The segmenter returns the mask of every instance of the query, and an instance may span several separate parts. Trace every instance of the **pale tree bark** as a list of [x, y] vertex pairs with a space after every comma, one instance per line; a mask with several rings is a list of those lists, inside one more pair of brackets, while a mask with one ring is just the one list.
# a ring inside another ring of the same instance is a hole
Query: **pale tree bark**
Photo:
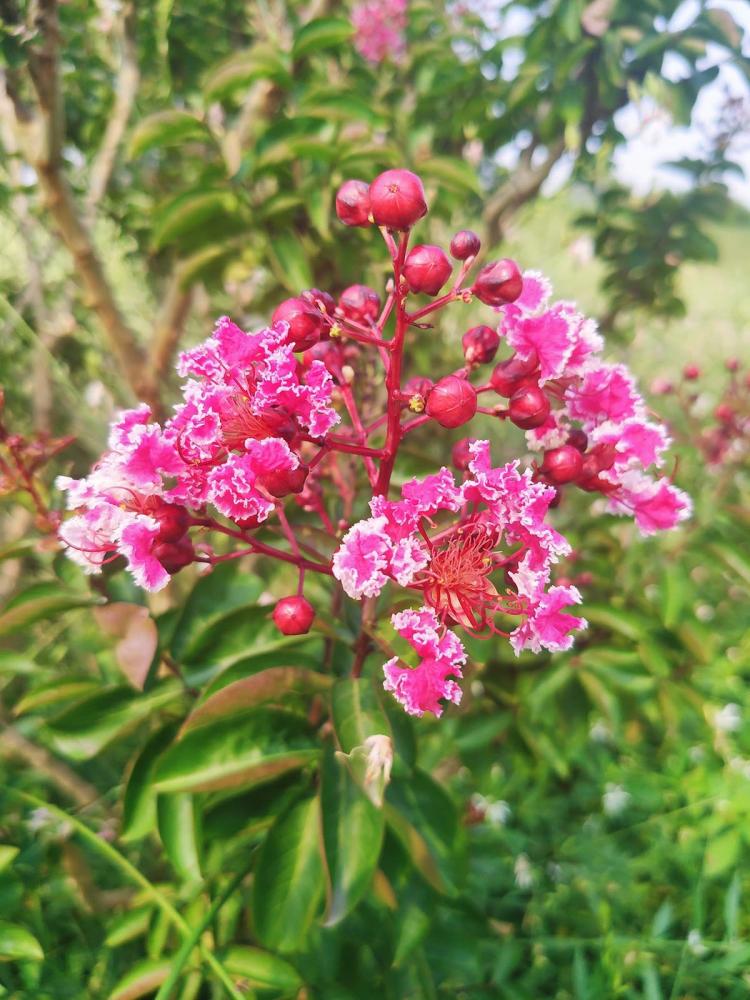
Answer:
[[532, 164], [532, 158], [537, 146], [533, 143], [523, 151], [511, 176], [486, 203], [483, 219], [486, 228], [489, 245], [495, 245], [501, 241], [505, 227], [519, 208], [536, 196], [555, 165], [565, 153], [566, 145], [563, 138], [549, 146], [543, 159], [536, 164]]

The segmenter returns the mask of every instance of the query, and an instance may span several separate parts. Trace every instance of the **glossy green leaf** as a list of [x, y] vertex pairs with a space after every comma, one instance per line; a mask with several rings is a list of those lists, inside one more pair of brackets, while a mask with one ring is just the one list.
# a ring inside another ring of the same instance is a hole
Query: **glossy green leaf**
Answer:
[[151, 905], [137, 906], [116, 917], [109, 926], [104, 944], [110, 948], [117, 947], [144, 935], [148, 929], [151, 917], [154, 911]]
[[270, 240], [271, 263], [280, 282], [292, 292], [301, 288], [307, 288], [313, 285], [313, 274], [308, 260], [300, 241], [290, 234], [282, 234]]
[[309, 22], [296, 33], [293, 44], [293, 58], [298, 59], [305, 55], [332, 47], [338, 47], [351, 38], [354, 30], [351, 22], [348, 18], [340, 17], [320, 17]]
[[30, 711], [57, 706], [60, 703], [89, 694], [92, 694], [100, 689], [98, 684], [90, 679], [81, 678], [68, 680], [58, 679], [40, 685], [26, 694], [14, 707], [14, 714], [20, 716]]
[[350, 753], [355, 747], [363, 745], [369, 736], [380, 734], [391, 735], [391, 728], [377, 697], [373, 682], [370, 678], [343, 679], [334, 685], [331, 697], [331, 709], [334, 728], [339, 745], [345, 753]]
[[6, 921], [0, 921], [0, 961], [41, 961], [44, 957], [44, 953], [37, 939], [27, 930], [23, 927]]
[[236, 220], [239, 210], [239, 203], [235, 193], [222, 189], [196, 189], [179, 195], [160, 207], [155, 217], [153, 232], [153, 244], [156, 249], [160, 249], [192, 233], [212, 232], [207, 228], [211, 223], [215, 226], [227, 220]]
[[476, 169], [465, 161], [452, 157], [433, 156], [418, 165], [418, 173], [428, 182], [432, 180], [461, 194], [471, 193], [476, 194], [481, 193]]
[[161, 959], [148, 959], [136, 963], [118, 982], [109, 996], [107, 1000], [137, 1000], [156, 991], [161, 984], [167, 977], [171, 965], [170, 961]]
[[0, 873], [10, 866], [19, 852], [19, 848], [11, 845], [0, 845]]
[[153, 734], [145, 744], [136, 757], [126, 783], [123, 804], [121, 839], [126, 842], [137, 840], [145, 836], [155, 828], [156, 820], [156, 794], [152, 785], [160, 757], [173, 740], [178, 726], [174, 723], [170, 723]]
[[618, 633], [631, 640], [638, 641], [641, 637], [644, 625], [643, 619], [634, 613], [611, 607], [606, 607], [586, 604], [586, 617], [591, 625], [595, 625]]
[[189, 730], [220, 718], [255, 707], [269, 701], [282, 702], [286, 696], [297, 695], [309, 696], [326, 691], [332, 682], [329, 676], [299, 667], [278, 666], [264, 670], [225, 686], [197, 706], [184, 723], [184, 730]]
[[161, 683], [147, 694], [136, 693], [129, 687], [115, 687], [90, 696], [53, 719], [49, 725], [49, 732], [58, 751], [77, 760], [84, 760], [94, 756], [118, 736], [130, 730], [154, 713], [184, 696], [181, 686], [176, 680]]
[[225, 789], [262, 783], [289, 771], [302, 767], [316, 756], [317, 750], [304, 718], [276, 709], [259, 709], [212, 722], [189, 731], [162, 756], [156, 774], [156, 787], [159, 792], [198, 791]]
[[159, 147], [177, 146], [191, 140], [212, 141], [211, 133], [205, 124], [189, 112], [174, 109], [154, 113], [140, 120], [131, 133], [128, 146], [128, 155], [135, 159], [148, 150]]
[[201, 814], [193, 796], [187, 793], [158, 795], [157, 810], [159, 835], [171, 863], [178, 875], [186, 881], [196, 881], [202, 879], [201, 864]]
[[369, 887], [376, 869], [384, 835], [384, 818], [382, 809], [377, 808], [355, 780], [346, 762], [329, 747], [325, 753], [321, 773], [321, 798], [323, 838], [328, 879], [328, 904], [325, 916], [325, 926], [332, 926], [340, 922], [357, 904]]
[[275, 990], [285, 994], [292, 994], [303, 985], [303, 980], [295, 968], [287, 961], [274, 954], [246, 945], [236, 945], [229, 948], [223, 955], [223, 964], [232, 975], [242, 978], [251, 988]]
[[302, 948], [311, 925], [319, 910], [324, 894], [324, 875], [320, 839], [320, 803], [317, 796], [302, 801], [278, 819], [267, 835], [260, 852], [253, 885], [252, 906], [254, 925], [257, 936], [266, 947], [283, 952], [292, 952]]
[[0, 612], [0, 637], [22, 632], [30, 626], [40, 621], [55, 618], [65, 611], [101, 604], [103, 600], [85, 593], [73, 593], [57, 582], [49, 581], [32, 585], [6, 602], [5, 606]]
[[254, 81], [261, 79], [267, 79], [283, 84], [289, 82], [290, 78], [282, 53], [274, 46], [262, 43], [258, 43], [251, 48], [233, 53], [212, 68], [204, 77], [203, 88], [204, 97], [211, 101], [227, 99], [236, 95], [241, 96]]

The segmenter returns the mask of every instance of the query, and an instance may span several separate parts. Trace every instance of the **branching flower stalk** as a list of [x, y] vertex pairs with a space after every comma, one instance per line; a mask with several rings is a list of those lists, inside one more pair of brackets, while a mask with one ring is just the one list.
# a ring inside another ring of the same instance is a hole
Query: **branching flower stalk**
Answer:
[[[442, 713], [444, 700], [457, 702], [466, 654], [455, 628], [480, 637], [505, 636], [515, 651], [566, 650], [585, 620], [564, 610], [582, 600], [575, 586], [552, 582], [553, 567], [571, 548], [548, 521], [549, 510], [571, 486], [603, 496], [611, 513], [632, 515], [643, 534], [674, 527], [689, 514], [689, 499], [666, 478], [645, 471], [661, 465], [669, 440], [663, 427], [651, 420], [626, 367], [601, 361], [603, 343], [594, 323], [566, 302], [549, 303], [551, 286], [538, 272], [520, 270], [512, 260], [487, 262], [469, 282], [481, 244], [476, 234], [465, 230], [454, 235], [449, 256], [438, 246], [411, 244], [412, 228], [429, 210], [420, 178], [407, 170], [389, 170], [371, 182], [348, 180], [337, 193], [336, 214], [344, 225], [379, 228], [393, 265], [384, 300], [367, 285], [351, 285], [337, 297], [313, 288], [279, 304], [267, 328], [247, 334], [225, 316], [209, 339], [179, 357], [178, 371], [185, 380], [182, 399], [164, 425], [156, 424], [147, 405], [121, 413], [111, 427], [109, 448], [85, 480], [58, 479], [75, 513], [58, 532], [69, 556], [91, 573], [122, 557], [139, 585], [157, 591], [191, 562], [212, 565], [251, 553], [290, 564], [299, 572], [296, 592], [279, 600], [272, 619], [284, 634], [306, 634], [314, 624], [315, 610], [303, 594], [307, 572], [335, 578], [347, 596], [362, 603], [362, 630], [354, 644], [353, 675], [358, 676], [372, 647], [378, 597], [387, 585], [420, 602], [417, 607], [391, 615], [392, 625], [420, 656], [413, 669], [394, 656], [383, 667], [386, 686], [410, 714]], [[541, 460], [522, 469], [520, 460], [493, 467], [489, 442], [466, 437], [453, 445], [452, 460], [458, 476], [445, 466], [394, 491], [392, 481], [403, 439], [425, 425], [447, 431], [469, 424], [478, 413], [525, 431], [525, 449], [541, 451]], [[469, 328], [462, 337], [463, 364], [437, 380], [405, 372], [407, 345], [433, 323], [442, 309], [477, 299], [489, 308], [495, 323]], [[382, 394], [374, 398], [363, 378], [369, 351], [382, 372]], [[310, 543], [310, 525], [334, 539], [335, 553], [330, 559]], [[475, 378], [480, 368], [494, 361], [503, 341], [511, 351], [487, 376]], [[366, 482], [369, 516], [354, 518]], [[215, 535], [236, 542], [234, 550], [214, 549]], [[351, 473], [351, 462], [362, 463], [362, 482]]]

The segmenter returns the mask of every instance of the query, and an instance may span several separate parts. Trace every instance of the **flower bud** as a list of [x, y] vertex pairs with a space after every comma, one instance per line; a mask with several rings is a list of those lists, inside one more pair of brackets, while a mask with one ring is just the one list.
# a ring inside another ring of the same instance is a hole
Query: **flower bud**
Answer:
[[283, 322], [287, 323], [289, 327], [287, 342], [293, 345], [295, 351], [305, 351], [319, 341], [325, 327], [325, 321], [321, 312], [301, 297], [286, 299], [277, 307], [272, 316], [272, 324]]
[[699, 378], [701, 373], [700, 368], [694, 364], [687, 364], [683, 370], [683, 377], [687, 380], [695, 380]]
[[549, 482], [555, 485], [559, 485], [570, 482], [578, 478], [583, 468], [583, 458], [580, 450], [569, 443], [545, 452], [540, 470]]
[[475, 439], [471, 438], [463, 438], [456, 442], [453, 446], [451, 454], [451, 460], [454, 467], [460, 471], [466, 471], [472, 458], [472, 454], [470, 448]]
[[336, 305], [334, 298], [328, 292], [322, 291], [316, 288], [311, 288], [301, 293], [301, 297], [321, 312], [330, 317], [334, 316]]
[[520, 295], [523, 289], [523, 282], [521, 273], [515, 261], [508, 259], [503, 259], [488, 264], [480, 270], [472, 287], [473, 292], [483, 303], [493, 306], [500, 306], [515, 301]]
[[537, 385], [529, 385], [518, 390], [511, 396], [509, 406], [509, 417], [514, 424], [523, 429], [532, 429], [543, 425], [548, 418], [551, 409], [549, 400], [542, 389]]
[[184, 537], [188, 530], [190, 522], [190, 515], [184, 506], [164, 502], [152, 515], [159, 521], [159, 529], [157, 537], [158, 542], [177, 542]]
[[441, 248], [433, 245], [416, 245], [409, 253], [406, 258], [403, 269], [403, 274], [412, 293], [423, 293], [433, 296], [437, 294], [450, 276], [452, 271], [452, 266], [447, 256]]
[[308, 633], [315, 617], [315, 612], [311, 604], [302, 595], [295, 595], [280, 599], [274, 609], [272, 616], [274, 623], [281, 633], [285, 635], [300, 635]]
[[509, 358], [495, 366], [490, 378], [493, 389], [501, 396], [510, 397], [522, 387], [522, 383], [532, 378], [539, 364], [536, 352], [532, 352], [531, 356], [527, 359], [523, 359], [514, 354]]
[[486, 325], [480, 325], [470, 329], [463, 335], [462, 342], [464, 357], [468, 364], [482, 364], [492, 361], [500, 344], [500, 338], [497, 331]]
[[409, 397], [409, 401], [405, 404], [414, 412], [422, 412], [425, 407], [425, 401], [434, 384], [432, 380], [424, 376], [414, 376], [405, 383], [403, 388], [403, 392], [405, 396]]
[[445, 428], [455, 428], [472, 419], [476, 412], [477, 406], [477, 397], [475, 388], [467, 381], [454, 375], [449, 375], [438, 381], [427, 396], [426, 407], [426, 413]]
[[720, 403], [715, 409], [714, 414], [715, 418], [720, 422], [724, 424], [731, 424], [734, 418], [734, 412], [731, 406], [726, 403]]
[[280, 469], [267, 472], [260, 478], [260, 484], [270, 495], [280, 499], [291, 494], [299, 494], [303, 489], [309, 471], [308, 467], [300, 464], [295, 470]]
[[478, 236], [475, 232], [468, 230], [462, 230], [455, 234], [450, 244], [450, 252], [452, 257], [457, 260], [464, 261], [471, 257], [476, 256], [481, 247], [481, 242]]
[[673, 384], [667, 379], [658, 375], [652, 382], [650, 388], [651, 393], [655, 395], [669, 395], [673, 390]]
[[726, 359], [725, 363], [725, 367], [727, 371], [731, 373], [735, 373], [739, 370], [740, 366], [740, 362], [738, 358], [735, 357]]
[[404, 230], [409, 228], [428, 212], [422, 180], [415, 174], [405, 169], [393, 169], [380, 174], [371, 184], [369, 190], [371, 215], [377, 225], [395, 229]]
[[370, 187], [362, 180], [351, 179], [344, 182], [338, 190], [335, 201], [336, 214], [343, 225], [364, 227], [371, 224], [370, 213]]
[[588, 446], [588, 438], [585, 432], [579, 428], [573, 428], [568, 435], [566, 443], [575, 448], [582, 453], [584, 453]]
[[339, 299], [339, 307], [345, 318], [361, 323], [366, 324], [377, 319], [381, 305], [380, 298], [374, 290], [365, 285], [355, 284], [344, 290]]
[[178, 541], [161, 541], [156, 543], [152, 550], [152, 554], [161, 564], [168, 574], [173, 575], [195, 560], [195, 552], [192, 543], [187, 536]]

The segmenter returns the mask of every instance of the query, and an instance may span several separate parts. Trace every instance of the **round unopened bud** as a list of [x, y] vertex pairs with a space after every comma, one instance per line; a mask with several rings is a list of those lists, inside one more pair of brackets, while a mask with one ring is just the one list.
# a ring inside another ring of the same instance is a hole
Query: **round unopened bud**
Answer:
[[152, 549], [152, 554], [161, 564], [168, 574], [173, 575], [195, 560], [195, 551], [189, 538], [185, 537], [178, 541], [162, 541], [155, 544]]
[[470, 448], [475, 439], [471, 438], [463, 438], [456, 442], [453, 446], [451, 454], [451, 461], [455, 468], [461, 471], [466, 471], [473, 456], [472, 455]]
[[523, 281], [521, 273], [515, 261], [508, 259], [503, 259], [488, 264], [480, 270], [472, 287], [473, 292], [483, 303], [493, 306], [500, 306], [515, 301], [520, 295], [523, 289]]
[[428, 394], [426, 402], [426, 410], [427, 414], [445, 428], [454, 428], [460, 426], [473, 418], [477, 408], [477, 396], [475, 388], [466, 380], [454, 375], [449, 375], [438, 381]]
[[578, 478], [583, 468], [583, 458], [580, 450], [569, 443], [556, 448], [545, 451], [540, 469], [548, 481], [555, 485], [568, 483]]
[[351, 179], [344, 182], [337, 192], [335, 202], [336, 213], [340, 221], [346, 226], [367, 226], [371, 224], [370, 213], [370, 186], [361, 180]]
[[324, 330], [325, 322], [322, 313], [302, 297], [296, 297], [285, 300], [277, 307], [272, 316], [272, 324], [283, 322], [287, 323], [289, 327], [287, 342], [291, 344], [295, 351], [305, 351], [319, 341]]
[[408, 229], [428, 212], [422, 180], [415, 174], [405, 169], [392, 169], [380, 174], [371, 184], [369, 190], [371, 215], [376, 225], [401, 230]]
[[450, 244], [450, 252], [452, 257], [457, 260], [464, 261], [471, 257], [476, 256], [481, 247], [481, 242], [479, 237], [475, 232], [468, 230], [462, 230], [455, 234]]
[[406, 258], [403, 269], [403, 274], [412, 293], [423, 293], [433, 296], [437, 294], [451, 275], [452, 266], [447, 256], [440, 247], [432, 245], [416, 245], [409, 253]]
[[667, 395], [671, 393], [674, 387], [669, 380], [658, 375], [652, 382], [650, 388], [651, 393], [655, 395]]
[[572, 446], [582, 453], [584, 453], [588, 446], [588, 437], [582, 429], [578, 428], [574, 428], [569, 432], [567, 439], [567, 444]]
[[339, 299], [339, 308], [345, 317], [359, 323], [368, 323], [377, 319], [380, 309], [380, 298], [374, 290], [365, 285], [355, 284], [344, 290]]
[[701, 374], [700, 368], [694, 364], [687, 364], [683, 370], [683, 377], [687, 380], [695, 380], [699, 378]]
[[330, 317], [334, 316], [336, 305], [335, 300], [329, 293], [316, 288], [311, 288], [301, 293], [301, 297], [303, 298], [320, 311]]
[[538, 357], [535, 351], [528, 359], [524, 359], [515, 354], [509, 358], [495, 366], [490, 378], [493, 389], [501, 396], [510, 397], [527, 382], [534, 381], [533, 377], [539, 365]]
[[720, 403], [715, 409], [714, 414], [715, 418], [720, 422], [724, 424], [730, 424], [734, 419], [734, 412], [731, 406], [726, 403]]
[[260, 484], [270, 495], [280, 499], [291, 494], [297, 494], [303, 491], [309, 470], [307, 466], [300, 464], [295, 470], [280, 469], [267, 472], [260, 477]]
[[183, 538], [189, 528], [190, 516], [186, 508], [180, 505], [164, 502], [153, 515], [158, 520], [159, 526], [157, 542], [176, 542]]
[[280, 599], [274, 609], [272, 616], [274, 623], [281, 633], [285, 635], [300, 635], [308, 633], [315, 617], [315, 611], [311, 604], [303, 597], [298, 594]]
[[549, 400], [542, 389], [537, 385], [529, 385], [518, 390], [511, 396], [509, 404], [509, 418], [517, 426], [523, 429], [532, 429], [543, 425], [548, 418], [551, 409]]
[[725, 367], [727, 371], [731, 373], [735, 373], [739, 370], [740, 366], [740, 362], [738, 358], [728, 358], [725, 362]]
[[496, 355], [500, 342], [500, 338], [497, 331], [486, 325], [480, 325], [470, 329], [463, 335], [462, 343], [465, 360], [470, 364], [481, 364], [491, 362]]

